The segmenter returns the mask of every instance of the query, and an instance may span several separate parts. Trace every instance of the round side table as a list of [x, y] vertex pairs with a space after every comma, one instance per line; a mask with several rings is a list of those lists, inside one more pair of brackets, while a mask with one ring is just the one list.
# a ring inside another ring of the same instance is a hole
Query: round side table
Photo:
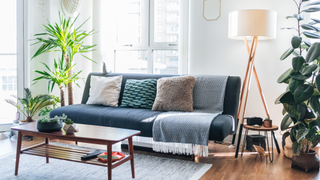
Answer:
[[[275, 137], [274, 131], [278, 130], [278, 126], [274, 125], [271, 127], [266, 127], [262, 126], [258, 127], [255, 127], [245, 124], [242, 126], [246, 129], [245, 133], [245, 137], [243, 143], [241, 156], [243, 156], [244, 147], [248, 133], [249, 130], [256, 131], [258, 131], [259, 133], [259, 145], [261, 145], [260, 139], [260, 131], [264, 131], [265, 133], [267, 144], [268, 151], [269, 157], [270, 162], [273, 162], [273, 140], [274, 140], [276, 145], [278, 145], [278, 143]], [[268, 138], [268, 132], [271, 132], [271, 142], [272, 150], [271, 148], [272, 154], [272, 158], [270, 155], [269, 143]], [[280, 153], [280, 151], [279, 146], [276, 146], [277, 148], [278, 153]]]

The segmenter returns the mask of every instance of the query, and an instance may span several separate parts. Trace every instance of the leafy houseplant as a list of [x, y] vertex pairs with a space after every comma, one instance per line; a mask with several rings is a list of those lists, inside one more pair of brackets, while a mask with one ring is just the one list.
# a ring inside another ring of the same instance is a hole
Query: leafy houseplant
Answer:
[[58, 63], [54, 59], [54, 69], [50, 69], [48, 65], [44, 63], [42, 63], [46, 68], [49, 71], [40, 71], [36, 70], [34, 71], [42, 76], [39, 77], [34, 79], [35, 83], [34, 83], [35, 85], [38, 81], [43, 79], [48, 80], [48, 91], [52, 91], [55, 85], [57, 84], [60, 90], [60, 94], [61, 106], [65, 106], [64, 89], [70, 82], [75, 82], [75, 84], [79, 87], [79, 86], [76, 82], [79, 79], [78, 75], [83, 71], [80, 71], [69, 76], [69, 73], [71, 70], [75, 65], [68, 67], [67, 63], [60, 59]]
[[34, 97], [32, 97], [31, 91], [27, 88], [25, 88], [24, 91], [25, 97], [23, 98], [21, 98], [13, 96], [14, 97], [21, 103], [23, 107], [20, 107], [20, 106], [17, 102], [10, 99], [6, 99], [5, 101], [10, 104], [14, 106], [22, 113], [27, 117], [26, 122], [32, 122], [33, 120], [33, 116], [40, 110], [50, 105], [53, 105], [54, 103], [53, 98], [55, 97], [48, 95], [38, 95]]
[[[320, 58], [320, 43], [317, 42], [313, 44], [302, 39], [305, 38], [320, 39], [320, 35], [318, 33], [320, 29], [314, 25], [320, 23], [320, 19], [310, 19], [313, 21], [307, 24], [302, 24], [302, 20], [304, 20], [304, 14], [320, 11], [319, 4], [320, 6], [320, 1], [308, 3], [308, 0], [294, 0], [297, 6], [298, 12], [292, 16], [288, 16], [287, 19], [290, 18], [297, 20], [297, 28], [291, 27], [283, 29], [290, 29], [295, 30], [297, 34], [291, 40], [291, 47], [279, 58], [282, 60], [286, 59], [289, 55], [293, 54], [292, 63], [292, 67], [282, 74], [278, 79], [278, 83], [284, 83], [288, 84], [286, 92], [285, 92], [278, 97], [275, 103], [278, 104], [283, 104], [283, 113], [284, 117], [281, 123], [281, 130], [286, 132], [284, 135], [284, 139], [289, 136], [293, 143], [292, 146], [293, 153], [296, 155], [303, 155], [313, 152], [309, 149], [316, 146], [320, 140], [320, 115], [319, 117], [320, 111], [320, 76], [319, 72]], [[294, 156], [292, 166], [297, 165], [306, 170], [310, 169], [311, 160], [307, 163], [295, 162], [294, 158], [300, 156]], [[319, 169], [319, 162], [317, 161], [312, 165]]]
[[37, 127], [38, 131], [43, 132], [53, 132], [60, 131], [62, 127], [63, 123], [63, 121], [65, 121], [67, 117], [64, 113], [62, 116], [56, 116], [53, 118], [49, 118], [49, 116], [44, 116], [38, 119], [37, 122]]
[[52, 95], [54, 104], [53, 104], [52, 108], [48, 106], [44, 108], [39, 111], [38, 116], [48, 116], [50, 112], [54, 109], [58, 108], [58, 106], [59, 108], [58, 103], [62, 103], [60, 102], [60, 98], [58, 97], [54, 97], [56, 96]]
[[[87, 37], [92, 35], [94, 30], [88, 32], [80, 29], [88, 20], [88, 19], [78, 27], [74, 29], [74, 24], [79, 16], [79, 15], [72, 21], [70, 17], [68, 19], [64, 17], [59, 13], [60, 24], [56, 23], [52, 24], [48, 23], [47, 25], [43, 25], [45, 32], [39, 34], [35, 34], [37, 42], [32, 45], [41, 43], [41, 45], [35, 53], [32, 58], [32, 59], [44, 53], [48, 52], [57, 51], [57, 50], [62, 52], [62, 56], [61, 60], [66, 60], [68, 70], [70, 68], [68, 72], [68, 77], [71, 78], [72, 76], [72, 67], [73, 69], [72, 63], [74, 59], [74, 54], [79, 53], [87, 59], [92, 60], [86, 56], [81, 53], [91, 52], [96, 49], [92, 49], [97, 45], [84, 45], [84, 39]], [[68, 99], [69, 105], [73, 104], [73, 95], [72, 80], [68, 84]]]

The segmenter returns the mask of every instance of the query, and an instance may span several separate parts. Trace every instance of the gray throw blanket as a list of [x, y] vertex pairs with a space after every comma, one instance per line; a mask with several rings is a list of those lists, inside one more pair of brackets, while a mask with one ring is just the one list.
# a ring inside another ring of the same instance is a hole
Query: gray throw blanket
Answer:
[[171, 111], [160, 114], [156, 119], [153, 126], [153, 150], [167, 153], [169, 152], [181, 154], [194, 154], [202, 156], [208, 156], [208, 144], [209, 132], [212, 121], [215, 117], [223, 112], [223, 105], [227, 80], [229, 76], [200, 75], [194, 75], [196, 80], [193, 95], [193, 102], [194, 112], [183, 112]]

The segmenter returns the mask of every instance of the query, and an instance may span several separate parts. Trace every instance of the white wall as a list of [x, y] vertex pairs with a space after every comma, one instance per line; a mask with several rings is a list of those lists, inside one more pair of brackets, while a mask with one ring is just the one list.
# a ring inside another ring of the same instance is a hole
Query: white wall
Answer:
[[[266, 99], [269, 109], [271, 117], [276, 125], [280, 125], [282, 118], [281, 110], [283, 106], [274, 104], [274, 100], [285, 90], [286, 85], [281, 85], [276, 82], [278, 77], [291, 66], [291, 59], [280, 62], [279, 58], [284, 51], [290, 46], [290, 40], [294, 32], [280, 30], [281, 27], [296, 26], [294, 19], [286, 20], [285, 16], [294, 14], [296, 11], [295, 5], [292, 0], [222, 0], [221, 11], [221, 17], [215, 21], [207, 21], [202, 17], [203, 5], [203, 0], [190, 0], [190, 74], [206, 74], [229, 75], [240, 76], [243, 80], [245, 73], [248, 57], [244, 42], [235, 40], [228, 39], [228, 13], [235, 10], [246, 9], [268, 9], [276, 11], [278, 16], [277, 38], [273, 40], [259, 41], [257, 49], [255, 64]], [[52, 22], [58, 21], [58, 11], [61, 11], [60, 0], [33, 0], [28, 2], [30, 3], [30, 39], [32, 39], [34, 34], [42, 31], [41, 24], [46, 23], [46, 18]], [[253, 79], [249, 95], [246, 116], [257, 116], [266, 117], [255, 81]], [[92, 71], [100, 71], [101, 60], [98, 59], [99, 64], [95, 65], [81, 56], [77, 55], [74, 59], [76, 65], [74, 72], [82, 70], [81, 77], [86, 78], [87, 74]], [[92, 5], [93, 0], [84, 0], [81, 9], [81, 13], [76, 25], [77, 26], [89, 17], [95, 18], [97, 14], [91, 8], [99, 6], [96, 4]], [[31, 80], [35, 78], [34, 69], [44, 69], [38, 61], [49, 62], [58, 56], [51, 54], [45, 54], [35, 59], [30, 62], [31, 72]], [[85, 81], [80, 81], [81, 89], [74, 87], [74, 102], [80, 104]], [[36, 94], [41, 93], [47, 93], [46, 83], [44, 81], [30, 87]], [[90, 30], [94, 27], [100, 30], [98, 24], [103, 18], [93, 21], [90, 19], [81, 29]], [[91, 38], [86, 39], [85, 43], [90, 44], [99, 42], [99, 39]], [[38, 46], [32, 46], [30, 49], [32, 56]], [[93, 56], [89, 53], [87, 57], [101, 57], [101, 53]], [[57, 87], [54, 94], [59, 95]], [[98, 47], [97, 53], [101, 52]]]
[[[273, 119], [275, 125], [280, 125], [282, 118], [282, 105], [275, 105], [274, 102], [277, 97], [285, 91], [286, 85], [281, 85], [277, 83], [277, 79], [283, 72], [291, 67], [291, 59], [289, 58], [284, 61], [279, 60], [282, 53], [290, 47], [291, 38], [294, 33], [293, 31], [280, 30], [281, 27], [296, 26], [296, 21], [292, 19], [288, 20], [284, 17], [292, 15], [296, 12], [295, 3], [291, 0], [229, 0], [222, 0], [221, 9], [221, 17], [215, 21], [207, 21], [202, 17], [203, 5], [203, 0], [191, 0], [190, 9], [190, 74], [205, 74], [228, 75], [240, 76], [243, 82], [248, 59], [248, 54], [244, 42], [239, 40], [233, 40], [228, 38], [228, 13], [232, 11], [244, 9], [265, 9], [277, 11], [277, 38], [273, 40], [258, 41], [255, 63], [260, 82], [269, 108], [271, 119]], [[256, 83], [253, 76], [247, 106], [246, 116], [257, 116], [265, 118], [266, 116]]]

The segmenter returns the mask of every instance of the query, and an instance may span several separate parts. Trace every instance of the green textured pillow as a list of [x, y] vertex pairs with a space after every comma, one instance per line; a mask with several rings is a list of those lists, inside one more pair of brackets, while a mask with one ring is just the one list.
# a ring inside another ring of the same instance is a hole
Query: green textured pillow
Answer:
[[156, 95], [157, 80], [155, 79], [136, 80], [132, 79], [128, 79], [126, 82], [122, 100], [120, 108], [121, 107], [125, 107], [142, 108], [151, 109], [153, 105]]

